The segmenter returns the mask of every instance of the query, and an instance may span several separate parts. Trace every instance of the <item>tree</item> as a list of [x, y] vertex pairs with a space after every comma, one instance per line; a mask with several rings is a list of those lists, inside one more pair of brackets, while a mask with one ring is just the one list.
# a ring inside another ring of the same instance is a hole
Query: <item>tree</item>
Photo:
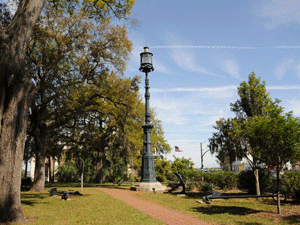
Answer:
[[175, 160], [172, 162], [171, 167], [173, 171], [178, 173], [184, 177], [185, 177], [187, 171], [193, 169], [194, 164], [189, 157], [189, 159], [184, 158], [179, 158], [175, 157]]
[[[71, 119], [72, 120], [78, 116], [74, 113], [80, 113], [81, 109], [72, 108], [72, 112], [67, 106], [66, 100], [70, 97], [71, 93], [86, 83], [94, 83], [97, 76], [102, 76], [101, 71], [106, 70], [114, 70], [122, 74], [125, 69], [125, 61], [131, 49], [131, 43], [127, 37], [126, 28], [118, 25], [111, 25], [108, 18], [101, 18], [101, 22], [97, 23], [88, 18], [88, 12], [86, 15], [79, 11], [82, 6], [78, 5], [73, 6], [66, 3], [58, 8], [54, 7], [50, 4], [46, 5], [45, 11], [41, 17], [40, 22], [36, 27], [30, 47], [28, 50], [28, 71], [35, 82], [37, 87], [37, 91], [34, 97], [34, 101], [31, 106], [31, 123], [32, 133], [35, 140], [35, 148], [36, 166], [35, 170], [34, 183], [31, 190], [36, 192], [44, 191], [45, 175], [45, 158], [50, 155], [54, 156], [60, 152], [53, 154], [55, 149], [51, 147], [53, 138], [59, 134], [58, 130], [69, 124]], [[73, 9], [66, 13], [66, 9]], [[91, 104], [87, 102], [84, 104]]]
[[170, 146], [167, 142], [164, 137], [164, 133], [161, 121], [155, 118], [155, 114], [156, 113], [152, 112], [152, 123], [154, 127], [153, 126], [152, 138], [153, 152], [155, 152], [158, 157], [163, 158], [163, 154], [165, 154], [171, 151], [171, 147]]
[[[260, 196], [259, 179], [259, 167], [260, 162], [259, 159], [260, 157], [254, 154], [252, 150], [253, 148], [246, 138], [245, 138], [243, 130], [244, 122], [251, 118], [258, 116], [266, 116], [268, 113], [267, 109], [269, 105], [274, 104], [280, 102], [277, 100], [273, 101], [267, 92], [265, 85], [265, 81], [261, 82], [260, 78], [257, 78], [253, 71], [248, 78], [248, 82], [242, 82], [238, 88], [238, 93], [240, 97], [236, 102], [231, 104], [231, 109], [236, 115], [237, 120], [240, 126], [241, 127], [237, 126], [236, 133], [237, 138], [240, 147], [240, 151], [243, 152], [243, 157], [247, 158], [254, 172], [256, 183], [256, 194]], [[252, 156], [250, 159], [249, 155]]]
[[209, 145], [210, 151], [212, 154], [217, 153], [217, 158], [224, 169], [230, 169], [230, 171], [233, 171], [233, 162], [238, 158], [242, 158], [243, 154], [238, 151], [240, 150], [237, 142], [235, 136], [235, 129], [236, 122], [232, 119], [228, 119], [222, 118], [217, 121], [216, 122], [216, 126], [213, 127], [217, 130], [219, 130], [217, 132], [213, 133], [213, 137], [209, 139]]
[[[139, 158], [142, 152], [143, 146], [143, 136], [142, 127], [144, 115], [144, 105], [141, 99], [138, 86], [139, 82], [138, 78], [131, 79], [118, 77], [115, 73], [104, 73], [91, 84], [87, 84], [75, 90], [72, 95], [69, 102], [71, 108], [73, 112], [80, 108], [80, 113], [73, 113], [73, 115], [77, 115], [72, 123], [64, 129], [65, 136], [65, 142], [69, 149], [66, 153], [67, 155], [67, 160], [72, 160], [79, 161], [79, 158], [91, 161], [90, 167], [94, 174], [96, 182], [114, 181], [114, 178], [124, 176], [129, 166], [136, 168], [140, 165]], [[155, 146], [166, 146], [164, 153], [170, 148], [163, 137], [163, 131], [159, 122], [154, 124], [154, 130], [160, 130], [156, 134], [156, 141], [153, 142]]]
[[171, 165], [171, 162], [168, 160], [164, 158], [155, 157], [155, 167], [156, 177], [159, 182], [166, 182], [167, 180], [171, 180], [173, 177]]
[[248, 161], [254, 172], [256, 185], [256, 194], [260, 196], [259, 178], [260, 156], [253, 153], [253, 147], [245, 135], [245, 124], [250, 118], [254, 118], [258, 116], [267, 116], [269, 112], [268, 111], [270, 105], [278, 104], [279, 100], [273, 101], [266, 91], [265, 82], [261, 82], [260, 78], [257, 78], [254, 72], [250, 74], [249, 73], [248, 82], [242, 82], [238, 88], [239, 99], [235, 103], [231, 103], [231, 110], [237, 115], [232, 119], [222, 119], [218, 121], [215, 128], [219, 131], [215, 133], [214, 132], [213, 137], [210, 141], [211, 151], [214, 152], [218, 152], [217, 156], [223, 164], [228, 160], [229, 164], [237, 158], [246, 158]]
[[300, 159], [300, 122], [299, 118], [294, 118], [291, 113], [284, 114], [282, 109], [276, 105], [271, 106], [274, 109], [269, 109], [269, 116], [261, 116], [250, 118], [246, 123], [245, 133], [253, 150], [253, 155], [260, 155], [260, 161], [266, 165], [270, 168], [275, 168], [277, 172], [277, 185], [278, 213], [280, 213], [280, 200], [279, 196], [280, 184], [280, 179], [279, 174], [280, 172], [287, 162], [292, 162]]
[[25, 52], [32, 33], [33, 28], [38, 18], [44, 4], [44, 0], [21, 0], [16, 13], [7, 27], [0, 26], [0, 120], [0, 185], [1, 189], [0, 202], [0, 222], [24, 222], [25, 219], [21, 207], [20, 194], [21, 174], [24, 148], [30, 99], [34, 92], [34, 86], [30, 79], [24, 74], [24, 66]]
[[[24, 216], [21, 208], [20, 195], [20, 187], [22, 164], [29, 108], [31, 96], [34, 94], [34, 87], [33, 83], [29, 77], [25, 75], [24, 65], [25, 53], [34, 27], [37, 21], [44, 4], [44, 0], [20, 0], [18, 8], [12, 20], [7, 27], [0, 26], [0, 50], [1, 52], [0, 59], [0, 127], [0, 185], [2, 189], [0, 197], [0, 218], [1, 222], [24, 222]], [[80, 1], [84, 6], [82, 12], [89, 12], [90, 17], [98, 21], [102, 18], [106, 18], [109, 20], [111, 16], [116, 16], [122, 18], [127, 16], [135, 0], [122, 0], [117, 2], [113, 0], [104, 1], [100, 0], [98, 1]], [[62, 3], [61, 1], [52, 1], [54, 7]], [[67, 9], [70, 13], [73, 7]], [[74, 4], [78, 1], [72, 1]]]

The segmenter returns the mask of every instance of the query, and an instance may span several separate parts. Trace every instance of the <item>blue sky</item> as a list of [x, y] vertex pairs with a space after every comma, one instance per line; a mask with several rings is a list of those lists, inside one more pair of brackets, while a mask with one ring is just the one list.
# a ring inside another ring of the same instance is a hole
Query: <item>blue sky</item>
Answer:
[[[155, 109], [157, 119], [161, 120], [165, 132], [165, 136], [173, 151], [167, 157], [171, 159], [176, 145], [182, 149], [183, 153], [176, 153], [177, 157], [191, 158], [195, 164], [195, 167], [200, 167], [200, 141], [205, 149], [208, 141], [214, 131], [213, 126], [220, 117], [233, 117], [229, 104], [237, 99], [237, 88], [241, 82], [247, 80], [249, 73], [254, 71], [258, 77], [266, 81], [267, 90], [273, 99], [277, 98], [281, 99], [286, 111], [294, 110], [294, 116], [300, 116], [300, 9], [300, 0], [254, 0], [250, 1], [232, 0], [212, 0], [208, 1], [190, 0], [185, 1], [167, 0], [148, 0], [146, 1], [137, 1], [133, 9], [133, 16], [140, 21], [140, 26], [136, 28], [128, 28], [129, 38], [133, 42], [134, 48], [127, 66], [126, 76], [140, 75], [144, 81], [144, 74], [138, 71], [139, 65], [139, 53], [143, 51], [143, 46], [148, 46], [153, 55], [154, 72], [150, 73], [150, 106]], [[204, 167], [217, 167], [214, 157], [207, 153], [204, 158]], [[140, 90], [144, 91], [144, 83], [142, 83]]]

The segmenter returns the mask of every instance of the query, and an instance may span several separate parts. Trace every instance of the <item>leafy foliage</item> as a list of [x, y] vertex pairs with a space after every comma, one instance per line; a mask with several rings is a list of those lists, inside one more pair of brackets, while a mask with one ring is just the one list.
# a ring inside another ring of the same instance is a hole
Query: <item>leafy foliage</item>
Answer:
[[58, 167], [57, 176], [58, 182], [77, 182], [79, 176], [76, 174], [78, 174], [78, 170], [76, 166], [73, 162], [66, 162], [64, 163]]
[[213, 137], [209, 139], [209, 144], [210, 150], [212, 154], [217, 153], [217, 158], [220, 163], [221, 167], [226, 170], [233, 170], [233, 166], [232, 165], [235, 160], [243, 157], [243, 155], [239, 150], [240, 145], [239, 141], [236, 140], [236, 128], [237, 122], [236, 124], [234, 120], [222, 118], [217, 121], [216, 122], [216, 126], [213, 127], [218, 131], [213, 133]]
[[[43, 143], [46, 149], [46, 154], [55, 157], [61, 157], [62, 153], [66, 154], [66, 159], [78, 161], [84, 160], [91, 171], [98, 171], [97, 174], [90, 174], [88, 179], [94, 176], [97, 181], [104, 181], [106, 176], [122, 176], [129, 163], [134, 166], [139, 163], [137, 159], [140, 155], [142, 147], [142, 134], [141, 130], [144, 106], [139, 95], [139, 78], [125, 79], [120, 77], [125, 72], [126, 62], [132, 45], [127, 36], [126, 27], [113, 23], [112, 17], [128, 19], [134, 0], [111, 1], [99, 1], [95, 4], [91, 1], [48, 2], [39, 23], [36, 27], [28, 52], [27, 65], [27, 72], [35, 82], [37, 89], [31, 109], [30, 129], [28, 134], [36, 139], [44, 137], [44, 141], [33, 141], [33, 143]], [[153, 146], [161, 153], [168, 152], [170, 148], [163, 137], [163, 132], [160, 121], [155, 119]], [[38, 152], [42, 146], [36, 146]]]
[[165, 159], [156, 158], [155, 161], [155, 165], [156, 179], [160, 182], [166, 182], [168, 180], [172, 180], [174, 175], [172, 173], [171, 162], [169, 160]]
[[[255, 173], [251, 170], [247, 171], [243, 171], [239, 174], [238, 181], [238, 187], [243, 190], [247, 190], [249, 194], [255, 194], [256, 192], [255, 179], [254, 174]], [[267, 191], [273, 190], [271, 189], [275, 187], [272, 187], [272, 179], [270, 178], [270, 174], [268, 170], [264, 169], [265, 170], [261, 169], [260, 171], [259, 169], [259, 177], [260, 189], [261, 193], [265, 193]]]
[[286, 189], [287, 190], [287, 194], [293, 197], [296, 201], [300, 202], [300, 173], [299, 171], [297, 172], [285, 172], [281, 178], [282, 183], [283, 185]]
[[274, 106], [272, 113], [271, 110], [269, 116], [253, 118], [246, 123], [246, 130], [245, 132], [249, 140], [249, 143], [253, 146], [253, 150], [254, 154], [261, 156], [260, 161], [264, 163], [269, 167], [274, 168], [274, 166], [277, 170], [281, 170], [285, 164], [289, 161], [294, 161], [300, 159], [300, 142], [299, 138], [300, 132], [300, 121], [298, 118], [294, 118], [291, 113], [283, 114], [281, 109]]
[[176, 158], [176, 156], [174, 160], [171, 165], [172, 171], [179, 173], [183, 178], [186, 177], [187, 173], [191, 170], [193, 169], [193, 167], [194, 163], [190, 160], [192, 159], [187, 159], [183, 157], [181, 158]]
[[3, 26], [3, 27], [7, 27], [9, 25], [12, 18], [12, 16], [10, 12], [7, 4], [5, 3], [0, 3], [0, 27]]

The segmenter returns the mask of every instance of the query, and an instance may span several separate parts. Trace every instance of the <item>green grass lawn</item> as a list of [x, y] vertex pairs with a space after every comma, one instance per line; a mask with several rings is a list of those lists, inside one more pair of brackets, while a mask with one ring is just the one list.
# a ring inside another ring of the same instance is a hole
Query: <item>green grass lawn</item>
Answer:
[[[151, 217], [127, 205], [119, 200], [115, 199], [99, 190], [92, 188], [84, 188], [84, 196], [70, 196], [68, 201], [61, 200], [61, 196], [49, 196], [49, 193], [38, 193], [22, 192], [21, 197], [23, 211], [25, 216], [30, 219], [29, 225], [34, 224], [51, 224], [55, 225], [80, 224], [145, 224], [163, 224], [162, 222], [155, 220]], [[80, 188], [65, 188], [61, 187], [57, 190], [72, 191], [80, 191]]]
[[[22, 192], [21, 196], [23, 211], [26, 217], [30, 219], [29, 225], [34, 224], [125, 224], [163, 224], [162, 222], [155, 220], [151, 217], [143, 213], [108, 195], [96, 188], [92, 187], [88, 188], [84, 188], [83, 196], [70, 196], [68, 201], [61, 200], [61, 196], [54, 196], [50, 197], [48, 193], [38, 193]], [[164, 194], [148, 192], [132, 192], [137, 197], [158, 203], [165, 206], [197, 217], [202, 220], [219, 224], [252, 225], [287, 224], [300, 224], [300, 205], [289, 203], [282, 204], [282, 214], [278, 216], [276, 205], [271, 199], [260, 200], [252, 199], [236, 199], [218, 200], [212, 201], [210, 205], [197, 203], [196, 200], [202, 200], [200, 195], [189, 193], [184, 196], [178, 196], [171, 194]], [[71, 191], [80, 191], [80, 187], [75, 187], [59, 187], [58, 190]], [[119, 186], [112, 184], [107, 184], [103, 187], [130, 188], [129, 184]]]
[[238, 199], [216, 200], [212, 201], [210, 205], [203, 203], [197, 203], [196, 201], [202, 199], [201, 196], [188, 194], [184, 196], [178, 196], [170, 194], [137, 193], [135, 195], [140, 198], [156, 202], [167, 207], [195, 216], [202, 220], [219, 224], [251, 225], [287, 224], [300, 224], [300, 205], [290, 203], [281, 205], [282, 212], [281, 216], [277, 214], [277, 210], [275, 202], [271, 199], [258, 200], [254, 199]]

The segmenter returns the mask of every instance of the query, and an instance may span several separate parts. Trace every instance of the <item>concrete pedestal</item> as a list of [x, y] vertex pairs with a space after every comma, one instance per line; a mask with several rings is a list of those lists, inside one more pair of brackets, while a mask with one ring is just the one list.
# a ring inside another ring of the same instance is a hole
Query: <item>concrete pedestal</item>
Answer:
[[160, 182], [156, 181], [157, 182], [141, 182], [138, 184], [132, 187], [131, 186], [131, 190], [136, 191], [153, 191], [153, 187], [155, 190], [155, 192], [162, 192], [166, 190], [166, 186], [163, 186]]

